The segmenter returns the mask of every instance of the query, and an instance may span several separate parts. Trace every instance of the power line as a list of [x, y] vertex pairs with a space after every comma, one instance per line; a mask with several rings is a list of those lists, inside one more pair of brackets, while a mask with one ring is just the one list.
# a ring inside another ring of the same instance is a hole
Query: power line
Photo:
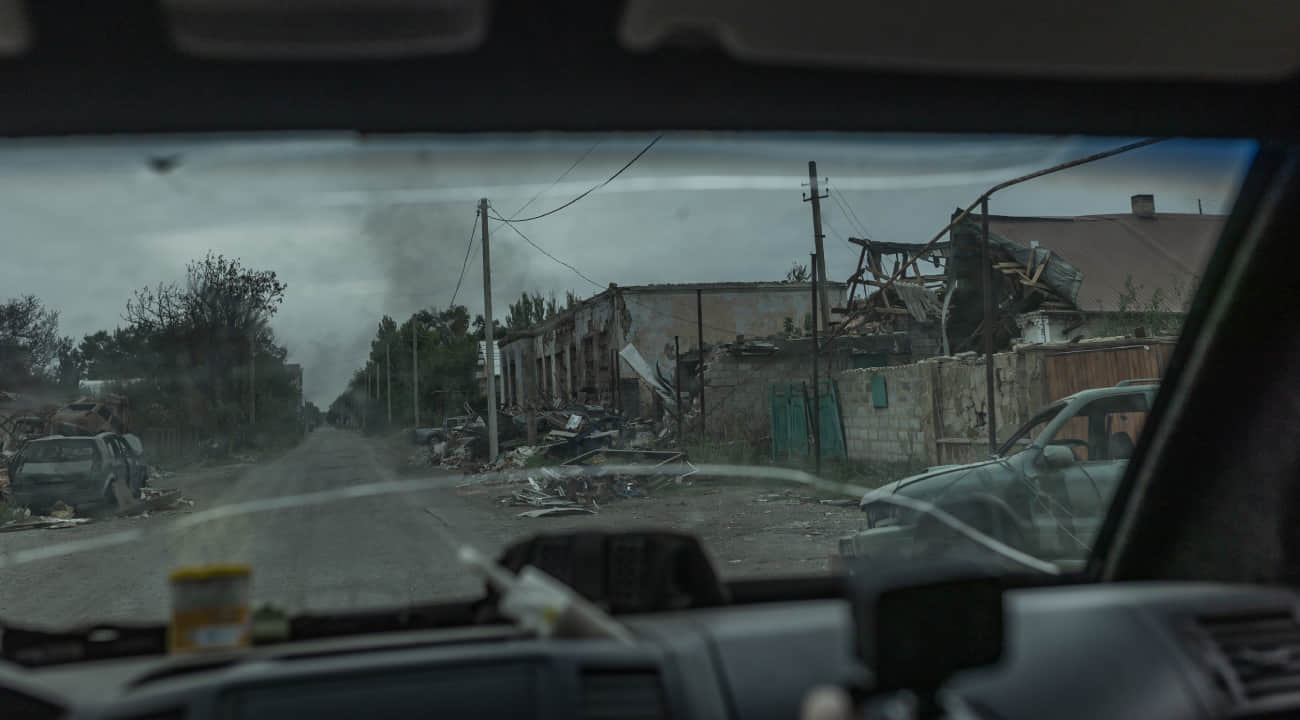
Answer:
[[[567, 268], [592, 285], [602, 290], [608, 289], [609, 285], [602, 285], [580, 271], [575, 267], [551, 254], [529, 238], [510, 221], [496, 214], [495, 219], [509, 227], [531, 246], [553, 261]], [[681, 317], [658, 310], [644, 303], [639, 302], [624, 295], [624, 301], [641, 307], [653, 313], [685, 323], [695, 324], [696, 320]], [[730, 334], [734, 332], [734, 328], [729, 329], [705, 324], [709, 328], [716, 331]]]
[[498, 215], [495, 219], [501, 222], [511, 229], [525, 241], [534, 248], [555, 262], [569, 269], [583, 279], [595, 286], [602, 289], [606, 287], [588, 277], [572, 265], [558, 258], [535, 243], [516, 227], [513, 222]]
[[479, 224], [479, 218], [477, 210], [467, 244], [467, 248], [463, 262], [461, 271], [453, 293], [449, 307], [454, 307], [456, 298], [462, 285], [463, 280], [467, 269], [470, 256]]
[[551, 189], [566, 177], [594, 151], [602, 142], [598, 141], [593, 144], [562, 173], [544, 189], [540, 190], [535, 194], [511, 216], [512, 221], [515, 218], [534, 202], [543, 194]]
[[864, 223], [862, 223], [840, 191], [836, 188], [828, 188], [832, 198], [845, 214], [847, 220], [865, 237], [869, 237], [869, 233]]
[[844, 242], [839, 246], [847, 252], [850, 258], [855, 261], [857, 260], [857, 256], [853, 251], [844, 235], [837, 230], [826, 218], [823, 218], [823, 225], [837, 238]]
[[[622, 167], [607, 179], [583, 192], [569, 201], [546, 212], [531, 217], [515, 219], [511, 218], [510, 222], [527, 222], [546, 217], [562, 210], [574, 204], [593, 192], [607, 185], [629, 168], [656, 144], [664, 136], [661, 134], [652, 139], [647, 145]], [[505, 218], [499, 216], [496, 219], [505, 221]]]

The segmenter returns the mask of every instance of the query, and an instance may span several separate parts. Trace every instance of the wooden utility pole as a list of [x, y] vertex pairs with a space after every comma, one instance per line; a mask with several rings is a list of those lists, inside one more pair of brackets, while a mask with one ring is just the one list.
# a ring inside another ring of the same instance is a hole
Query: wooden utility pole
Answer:
[[[810, 193], [804, 200], [811, 203], [812, 211], [814, 243], [816, 257], [820, 259], [824, 258], [823, 245], [823, 237], [819, 200], [827, 196], [819, 193], [816, 161], [809, 161], [809, 173]], [[820, 286], [819, 301], [822, 330], [830, 331], [830, 313], [826, 288], [827, 281], [824, 268], [813, 267], [812, 274]], [[818, 321], [817, 311], [814, 309], [814, 323]]]
[[495, 346], [491, 297], [491, 282], [488, 211], [488, 201], [484, 197], [480, 202], [479, 212], [481, 217], [482, 246], [483, 254], [483, 276], [485, 335], [485, 355], [484, 368], [487, 402], [486, 420], [489, 446], [489, 462], [495, 462], [498, 454], [497, 417], [495, 378]]
[[418, 362], [417, 319], [413, 317], [410, 324], [412, 337], [412, 391], [413, 421], [415, 429], [420, 426], [419, 419], [418, 386]]
[[678, 422], [677, 429], [677, 439], [680, 444], [683, 438], [683, 430], [684, 418], [682, 412], [680, 389], [680, 375], [681, 369], [679, 336], [674, 336], [674, 356], [675, 360], [674, 381], [674, 389]]
[[815, 473], [820, 477], [821, 469], [820, 404], [820, 381], [818, 369], [818, 336], [817, 323], [815, 318], [819, 307], [819, 293], [817, 268], [820, 260], [819, 254], [815, 253], [810, 256], [813, 267], [811, 300], [814, 319], [812, 326], [812, 375], [813, 383], [812, 406], [812, 433], [813, 439], [812, 448], [815, 460]]
[[985, 358], [986, 384], [987, 424], [990, 454], [995, 453], [997, 449], [997, 432], [995, 402], [996, 398], [994, 358], [994, 328], [995, 324], [993, 300], [993, 271], [989, 247], [989, 222], [988, 195], [981, 198], [981, 213], [980, 272], [983, 295], [983, 347]]
[[392, 389], [391, 364], [391, 341], [386, 343], [385, 347], [386, 365], [386, 386], [387, 422], [391, 427], [392, 421], [392, 398], [391, 393]]
[[698, 361], [697, 370], [699, 389], [700, 412], [699, 416], [700, 424], [700, 441], [703, 446], [706, 440], [706, 419], [704, 387], [705, 383], [705, 356], [703, 334], [702, 309], [702, 290], [697, 288], [697, 329]]
[[249, 418], [250, 424], [256, 424], [256, 376], [255, 367], [256, 363], [255, 350], [255, 341], [254, 337], [250, 335], [249, 342]]

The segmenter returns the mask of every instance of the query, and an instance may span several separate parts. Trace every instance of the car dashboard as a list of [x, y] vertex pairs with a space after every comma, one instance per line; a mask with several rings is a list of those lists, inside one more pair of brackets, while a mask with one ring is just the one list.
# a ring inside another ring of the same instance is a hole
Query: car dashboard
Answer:
[[[820, 684], [850, 683], [864, 674], [854, 658], [852, 612], [844, 599], [742, 605], [622, 618], [637, 638], [633, 645], [604, 640], [545, 640], [504, 625], [366, 635], [256, 648], [239, 655], [133, 658], [31, 669], [7, 665], [0, 671], [2, 716], [191, 720], [301, 716], [389, 718], [432, 716], [641, 719], [662, 718], [796, 718], [807, 690]], [[964, 712], [986, 718], [1248, 717], [1300, 711], [1300, 627], [1296, 621], [1296, 596], [1288, 590], [1232, 585], [1154, 583], [1023, 588], [1005, 594], [1006, 647], [998, 665], [957, 674], [945, 687], [946, 698], [959, 700]]]

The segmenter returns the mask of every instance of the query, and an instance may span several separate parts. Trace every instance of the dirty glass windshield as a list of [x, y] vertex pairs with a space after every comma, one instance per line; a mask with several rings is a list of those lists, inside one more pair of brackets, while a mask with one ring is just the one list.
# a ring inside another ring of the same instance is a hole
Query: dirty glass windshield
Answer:
[[[538, 533], [663, 528], [697, 536], [719, 578], [809, 577], [897, 558], [925, 564], [962, 546], [978, 556], [1001, 553], [971, 538], [988, 536], [1043, 568], [1067, 568], [1085, 556], [1147, 418], [1140, 407], [1105, 405], [1072, 421], [1071, 452], [1016, 453], [1069, 396], [1163, 375], [1256, 146], [1232, 140], [995, 136], [674, 133], [381, 136], [341, 133], [0, 140], [0, 289], [0, 450], [6, 459], [41, 435], [131, 434], [143, 450], [113, 469], [110, 489], [42, 486], [38, 497], [0, 477], [0, 619], [54, 626], [167, 617], [170, 571], [218, 563], [250, 566], [254, 599], [294, 612], [407, 605], [480, 595], [483, 581], [456, 560], [458, 543], [493, 555]], [[924, 523], [916, 506], [873, 528], [868, 510], [896, 495], [930, 503], [963, 525]], [[27, 458], [89, 450], [87, 441], [29, 444]], [[958, 497], [947, 488], [978, 487], [983, 506]], [[59, 500], [75, 518], [42, 515]], [[86, 507], [98, 497], [113, 513]]]

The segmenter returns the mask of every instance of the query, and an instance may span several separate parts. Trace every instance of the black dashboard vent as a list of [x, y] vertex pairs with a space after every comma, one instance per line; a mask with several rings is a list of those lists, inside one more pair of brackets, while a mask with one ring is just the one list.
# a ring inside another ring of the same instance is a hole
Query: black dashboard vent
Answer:
[[585, 720], [665, 720], [668, 716], [664, 692], [658, 672], [652, 669], [601, 669], [584, 669], [581, 679], [581, 717]]
[[1230, 671], [1228, 681], [1239, 701], [1247, 703], [1283, 695], [1300, 695], [1300, 624], [1291, 612], [1279, 612], [1237, 616], [1201, 618], [1201, 625], [1220, 652]]

